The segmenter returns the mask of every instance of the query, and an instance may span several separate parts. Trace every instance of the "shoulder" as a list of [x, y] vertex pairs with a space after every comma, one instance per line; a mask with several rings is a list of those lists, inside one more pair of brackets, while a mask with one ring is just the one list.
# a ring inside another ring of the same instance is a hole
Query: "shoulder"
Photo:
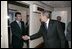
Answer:
[[25, 22], [21, 21], [22, 24], [25, 24], [23, 23]]
[[56, 20], [51, 20], [54, 24], [61, 25], [61, 22]]
[[69, 22], [68, 25], [68, 27], [71, 27], [71, 22]]
[[21, 23], [24, 23], [22, 20]]
[[63, 22], [61, 22], [61, 24], [66, 24]]
[[14, 22], [10, 23], [10, 26], [13, 26], [11, 27], [15, 26], [16, 21], [12, 21]]
[[69, 22], [68, 25], [71, 25], [71, 22]]
[[57, 20], [50, 19], [50, 21], [56, 22]]
[[51, 20], [53, 19], [49, 20], [53, 23], [57, 23], [59, 21], [55, 20]]
[[14, 21], [9, 24], [13, 24], [17, 22], [15, 21]]

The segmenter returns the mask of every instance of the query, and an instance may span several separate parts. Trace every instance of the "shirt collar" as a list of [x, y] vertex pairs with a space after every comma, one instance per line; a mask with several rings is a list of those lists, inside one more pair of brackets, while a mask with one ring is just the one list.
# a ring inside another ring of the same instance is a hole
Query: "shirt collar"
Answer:
[[17, 23], [21, 22], [17, 20], [16, 20]]
[[49, 19], [44, 23], [48, 23], [50, 19]]

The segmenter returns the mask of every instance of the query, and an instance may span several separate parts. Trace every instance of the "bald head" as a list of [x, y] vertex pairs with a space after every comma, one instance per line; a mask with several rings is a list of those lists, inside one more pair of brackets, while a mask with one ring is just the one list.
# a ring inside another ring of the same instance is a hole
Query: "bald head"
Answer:
[[61, 16], [57, 16], [57, 20], [60, 21], [61, 21]]

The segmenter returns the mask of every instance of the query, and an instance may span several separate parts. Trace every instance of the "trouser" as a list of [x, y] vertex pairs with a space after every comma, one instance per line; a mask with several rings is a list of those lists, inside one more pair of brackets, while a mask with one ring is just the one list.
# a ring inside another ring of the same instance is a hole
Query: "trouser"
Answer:
[[69, 47], [70, 49], [71, 47], [71, 41], [68, 41]]

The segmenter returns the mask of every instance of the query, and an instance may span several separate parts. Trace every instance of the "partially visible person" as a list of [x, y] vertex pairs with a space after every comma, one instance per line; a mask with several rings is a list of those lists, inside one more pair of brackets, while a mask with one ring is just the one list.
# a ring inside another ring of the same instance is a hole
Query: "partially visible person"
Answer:
[[65, 23], [63, 22], [61, 22], [61, 16], [57, 16], [57, 20], [61, 23], [63, 31], [65, 31]]
[[71, 48], [71, 22], [69, 22], [67, 27], [67, 31], [66, 38], [67, 39], [69, 44], [69, 48]]
[[[26, 20], [27, 20], [26, 23], [26, 33], [29, 37], [29, 15], [27, 15]], [[28, 49], [29, 47], [29, 40], [26, 40], [27, 46]]]
[[[63, 30], [63, 34], [65, 31], [65, 23], [63, 22], [61, 22], [61, 16], [57, 16], [57, 19], [61, 24]], [[68, 42], [66, 39], [65, 43], [65, 47], [68, 48], [69, 47]]]
[[27, 20], [26, 23], [26, 32], [28, 36], [29, 34], [29, 15], [27, 15], [26, 20]]

